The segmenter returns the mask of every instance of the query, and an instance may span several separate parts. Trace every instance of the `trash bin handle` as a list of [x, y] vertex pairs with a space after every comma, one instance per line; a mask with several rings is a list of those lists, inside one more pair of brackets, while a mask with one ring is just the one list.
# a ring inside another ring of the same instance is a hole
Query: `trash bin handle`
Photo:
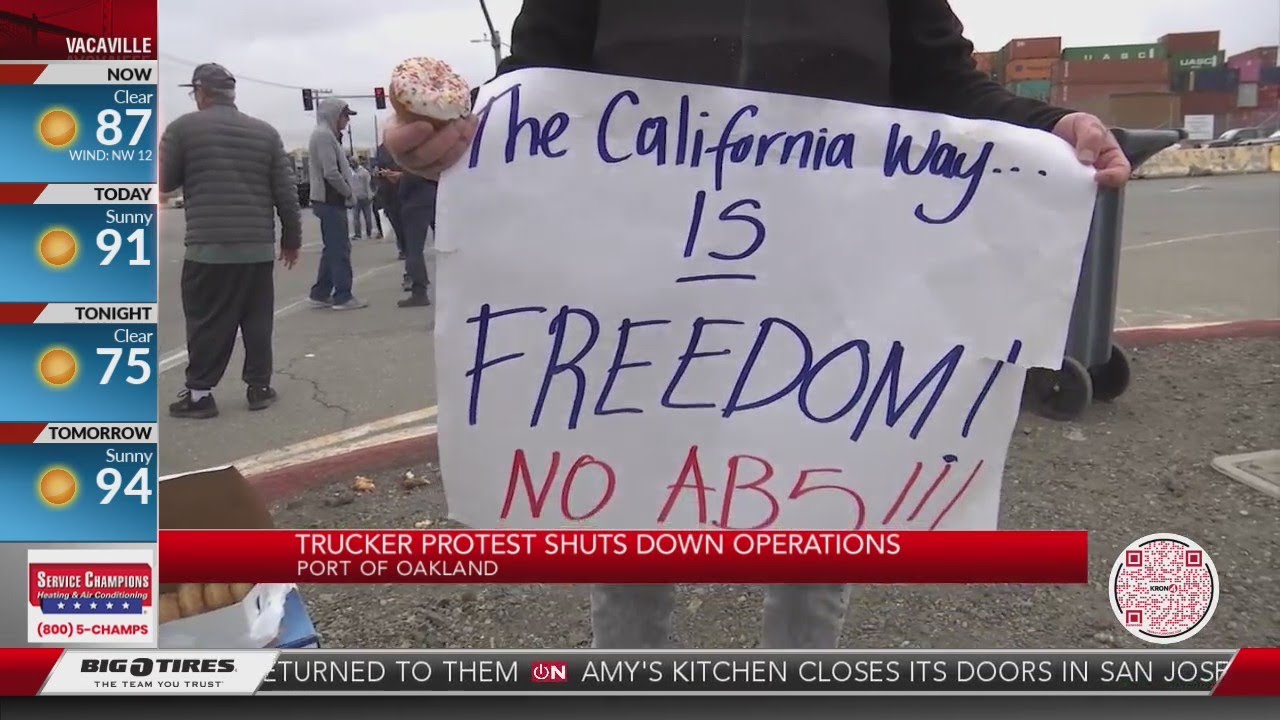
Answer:
[[1112, 132], [1132, 166], [1136, 168], [1157, 153], [1186, 139], [1189, 133], [1184, 129], [1137, 129], [1111, 128]]

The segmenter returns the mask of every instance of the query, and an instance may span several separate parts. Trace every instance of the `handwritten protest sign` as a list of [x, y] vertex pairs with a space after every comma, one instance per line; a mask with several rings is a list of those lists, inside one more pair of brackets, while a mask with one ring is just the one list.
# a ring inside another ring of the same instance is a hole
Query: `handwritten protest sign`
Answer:
[[480, 91], [481, 122], [470, 155], [442, 179], [440, 204], [436, 342], [441, 460], [451, 515], [472, 527], [651, 529], [991, 529], [996, 525], [1002, 473], [1027, 366], [1059, 366], [1095, 194], [1091, 176], [1064, 143], [1047, 133], [996, 123], [779, 95], [536, 68], [502, 76]]

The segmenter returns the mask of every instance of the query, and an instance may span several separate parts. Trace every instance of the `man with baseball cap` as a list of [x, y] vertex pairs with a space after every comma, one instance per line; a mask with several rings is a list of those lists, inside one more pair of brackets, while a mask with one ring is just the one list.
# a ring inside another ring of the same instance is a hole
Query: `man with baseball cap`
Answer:
[[236, 79], [226, 68], [212, 62], [197, 66], [189, 84], [197, 109], [170, 122], [162, 135], [159, 156], [160, 190], [167, 193], [182, 189], [185, 202], [185, 255], [181, 278], [181, 293], [186, 326], [188, 358], [185, 388], [169, 409], [174, 417], [205, 419], [219, 414], [212, 393], [226, 371], [239, 331], [245, 351], [242, 379], [246, 383], [249, 410], [264, 410], [278, 397], [271, 385], [277, 217], [281, 228], [279, 259], [288, 269], [296, 264], [301, 243], [301, 219], [293, 166], [275, 127], [239, 111], [235, 104]]
[[354, 296], [348, 209], [356, 205], [356, 194], [351, 182], [351, 168], [340, 138], [351, 117], [357, 114], [346, 101], [335, 97], [322, 99], [317, 108], [317, 124], [309, 141], [309, 174], [312, 210], [319, 220], [323, 245], [316, 280], [310, 292], [310, 302], [315, 307], [345, 310], [364, 308], [368, 305]]

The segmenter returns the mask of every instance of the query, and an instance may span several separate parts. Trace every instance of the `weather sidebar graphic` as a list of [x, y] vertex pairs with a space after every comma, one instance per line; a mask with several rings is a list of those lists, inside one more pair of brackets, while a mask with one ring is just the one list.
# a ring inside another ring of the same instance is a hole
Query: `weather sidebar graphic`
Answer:
[[156, 582], [158, 450], [157, 265], [159, 210], [156, 0], [0, 0], [0, 137], [5, 138], [6, 162], [0, 165], [0, 574], [0, 647], [104, 645], [154, 646], [156, 631], [152, 592]]

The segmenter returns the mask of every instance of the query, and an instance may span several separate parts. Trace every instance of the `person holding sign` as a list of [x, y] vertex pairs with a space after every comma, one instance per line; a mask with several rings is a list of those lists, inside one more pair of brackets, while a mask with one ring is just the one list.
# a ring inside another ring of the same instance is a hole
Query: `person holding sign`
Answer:
[[[499, 67], [500, 74], [523, 68], [559, 68], [632, 78], [721, 87], [931, 112], [979, 120], [995, 120], [1052, 134], [1069, 144], [1100, 186], [1120, 186], [1130, 177], [1130, 166], [1112, 135], [1097, 117], [1011, 94], [975, 68], [972, 46], [947, 0], [901, 0], [849, 3], [830, 0], [756, 0], [750, 3], [598, 0], [525, 0], [512, 30], [512, 53]], [[848, 607], [849, 587], [837, 585], [773, 585], [767, 589], [762, 646], [772, 648], [829, 648], [837, 646]], [[672, 586], [595, 586], [592, 591], [592, 624], [596, 648], [660, 648], [669, 642], [674, 595]], [[385, 133], [385, 145], [406, 171], [432, 179], [467, 155], [480, 123], [474, 117], [440, 123], [396, 121]], [[1082, 211], [1087, 197], [1078, 185], [1071, 185], [1071, 229], [1083, 238], [1088, 222]], [[915, 518], [956, 461], [948, 453], [944, 470], [931, 482], [923, 499], [903, 510]], [[885, 162], [886, 177], [905, 163], [912, 144], [909, 135]], [[947, 217], [926, 213], [920, 205], [914, 215], [923, 223], [947, 224], [960, 215], [963, 205]], [[607, 164], [627, 160], [609, 148], [602, 128], [599, 153]], [[974, 291], [957, 283], [938, 286], [939, 297]], [[660, 402], [664, 408], [699, 407], [670, 400], [678, 375]], [[750, 223], [756, 218], [728, 210], [720, 218]], [[728, 354], [697, 350], [695, 339], [684, 358]], [[934, 370], [958, 367], [959, 353], [941, 361]], [[894, 528], [901, 497], [881, 523]], [[833, 151], [829, 157], [852, 167], [851, 157]], [[1016, 363], [1021, 345], [1015, 341], [1006, 361]], [[858, 435], [871, 415], [870, 404], [853, 434]], [[564, 112], [559, 131], [581, 113]], [[1039, 357], [1049, 356], [1047, 340], [1037, 343]], [[956, 174], [940, 166], [929, 171], [952, 178]], [[603, 409], [603, 395], [596, 413], [641, 411]], [[970, 415], [970, 420], [987, 391], [982, 389]], [[886, 370], [878, 386], [897, 376]], [[638, 97], [624, 89], [614, 98]], [[1014, 393], [1006, 384], [1000, 392], [1010, 399]], [[728, 418], [734, 399], [721, 409]], [[756, 222], [758, 240], [763, 238], [763, 226]], [[696, 467], [696, 445], [688, 457]], [[667, 324], [667, 319], [632, 323]], [[920, 473], [919, 464], [903, 495]], [[1055, 300], [1055, 313], [1067, 304]], [[900, 144], [895, 129], [890, 145]], [[725, 155], [726, 140], [715, 151]], [[998, 362], [987, 390], [1000, 370]], [[1022, 217], [1024, 227], [1036, 219]]]

